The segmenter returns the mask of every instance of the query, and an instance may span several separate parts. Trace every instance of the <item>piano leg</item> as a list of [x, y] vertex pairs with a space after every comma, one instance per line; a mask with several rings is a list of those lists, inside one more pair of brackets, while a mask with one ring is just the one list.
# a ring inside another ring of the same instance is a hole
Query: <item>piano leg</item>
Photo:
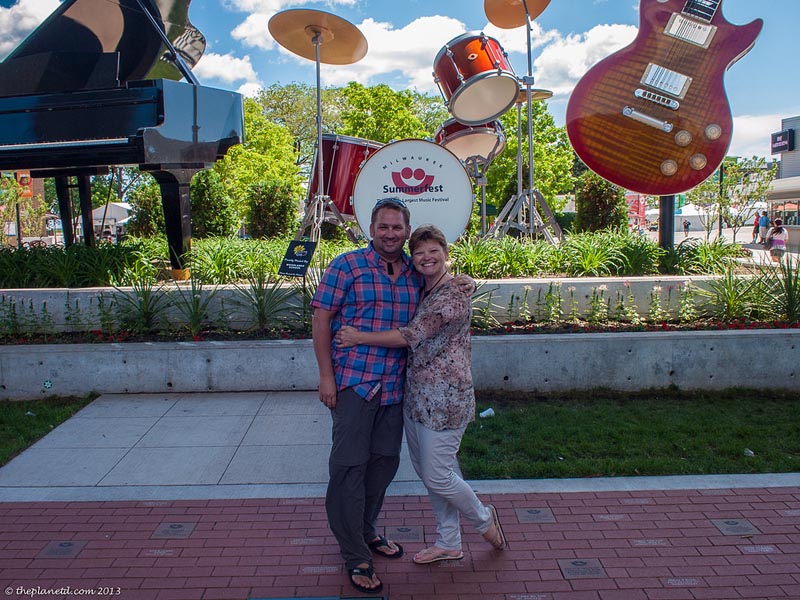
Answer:
[[190, 275], [189, 270], [186, 266], [185, 257], [191, 249], [191, 213], [190, 184], [192, 177], [201, 169], [177, 169], [173, 170], [158, 170], [150, 171], [160, 186], [173, 278], [177, 280], [187, 280]]
[[77, 175], [77, 183], [79, 195], [84, 242], [86, 246], [93, 247], [96, 245], [93, 224], [91, 189], [90, 175]]
[[54, 178], [59, 208], [59, 212], [62, 223], [62, 230], [64, 245], [68, 247], [74, 244], [74, 236], [72, 216], [72, 211], [69, 182], [67, 176], [58, 176]]

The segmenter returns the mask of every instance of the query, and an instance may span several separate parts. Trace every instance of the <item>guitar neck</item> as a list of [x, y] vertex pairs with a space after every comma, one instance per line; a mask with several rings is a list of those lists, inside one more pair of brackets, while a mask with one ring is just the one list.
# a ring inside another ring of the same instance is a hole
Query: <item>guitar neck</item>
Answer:
[[713, 19], [722, 1], [723, 0], [687, 0], [683, 13], [710, 23]]

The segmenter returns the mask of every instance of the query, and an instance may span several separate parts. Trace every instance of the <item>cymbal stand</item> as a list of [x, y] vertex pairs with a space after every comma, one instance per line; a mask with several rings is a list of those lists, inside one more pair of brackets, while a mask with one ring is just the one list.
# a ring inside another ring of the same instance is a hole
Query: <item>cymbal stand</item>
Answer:
[[[489, 233], [495, 235], [503, 235], [512, 227], [529, 234], [531, 237], [540, 232], [552, 243], [561, 238], [563, 234], [543, 196], [534, 187], [535, 178], [533, 125], [532, 90], [534, 79], [532, 75], [532, 32], [530, 12], [528, 8], [527, 0], [522, 0], [525, 13], [527, 52], [527, 75], [522, 78], [521, 83], [526, 89], [528, 157], [528, 188], [522, 189], [522, 169], [521, 146], [522, 141], [521, 120], [521, 105], [517, 103], [518, 131], [517, 173], [518, 183], [517, 195], [512, 197], [500, 213]], [[548, 220], [547, 225], [537, 210], [537, 201]], [[526, 222], [525, 211], [528, 217]]]
[[316, 127], [317, 131], [316, 148], [317, 190], [311, 202], [306, 205], [304, 219], [295, 237], [298, 241], [310, 226], [310, 239], [315, 242], [320, 240], [322, 223], [326, 220], [325, 215], [326, 210], [332, 212], [334, 222], [344, 228], [351, 242], [357, 243], [357, 237], [349, 226], [339, 210], [329, 196], [325, 195], [323, 175], [324, 173], [322, 135], [321, 71], [320, 47], [322, 43], [322, 30], [314, 30], [314, 34], [311, 40], [315, 48], [316, 86]]
[[468, 169], [476, 185], [480, 188], [481, 202], [481, 235], [485, 236], [487, 232], [486, 193], [486, 187], [487, 183], [486, 174], [490, 161], [490, 159], [477, 155], [468, 157], [464, 162]]

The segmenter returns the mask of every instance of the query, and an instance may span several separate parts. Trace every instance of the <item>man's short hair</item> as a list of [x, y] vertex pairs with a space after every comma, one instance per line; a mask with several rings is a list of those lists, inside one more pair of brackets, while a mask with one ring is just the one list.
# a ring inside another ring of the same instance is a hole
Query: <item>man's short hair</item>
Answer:
[[378, 200], [372, 210], [371, 217], [371, 224], [374, 224], [376, 219], [377, 213], [382, 209], [386, 208], [399, 211], [403, 215], [406, 227], [410, 225], [410, 212], [404, 201], [399, 198], [393, 197], [389, 197]]

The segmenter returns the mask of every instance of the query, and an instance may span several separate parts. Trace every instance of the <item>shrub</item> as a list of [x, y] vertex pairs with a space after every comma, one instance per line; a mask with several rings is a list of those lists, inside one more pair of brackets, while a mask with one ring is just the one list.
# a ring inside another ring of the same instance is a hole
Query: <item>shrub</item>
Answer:
[[275, 180], [256, 183], [249, 187], [246, 195], [247, 215], [245, 220], [248, 233], [252, 238], [265, 238], [287, 235], [295, 225], [296, 227], [298, 197], [292, 185]]

